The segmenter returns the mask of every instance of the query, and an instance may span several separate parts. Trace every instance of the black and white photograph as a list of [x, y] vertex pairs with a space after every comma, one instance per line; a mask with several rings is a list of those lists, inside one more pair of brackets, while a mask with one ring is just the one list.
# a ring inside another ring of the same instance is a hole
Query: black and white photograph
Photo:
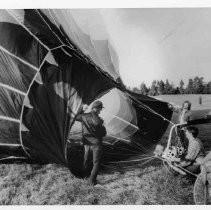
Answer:
[[180, 7], [123, 7], [103, 8], [77, 6], [55, 7], [47, 7], [1, 7], [0, 12], [0, 205], [86, 205], [211, 205], [211, 7]]

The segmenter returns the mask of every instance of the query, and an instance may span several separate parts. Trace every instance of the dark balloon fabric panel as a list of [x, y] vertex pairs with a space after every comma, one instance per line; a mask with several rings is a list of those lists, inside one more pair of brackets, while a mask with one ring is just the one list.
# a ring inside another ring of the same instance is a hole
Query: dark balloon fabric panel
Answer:
[[23, 60], [39, 68], [43, 60], [47, 53], [47, 50], [31, 35], [21, 26], [12, 23], [0, 22], [0, 30], [1, 34], [0, 39], [0, 46], [1, 46], [8, 51]]
[[136, 110], [137, 116], [137, 124], [139, 128], [139, 132], [144, 138], [149, 140], [152, 141], [159, 141], [162, 136], [166, 130], [173, 113], [171, 109], [169, 109], [168, 104], [165, 102], [160, 101], [155, 99], [154, 98], [139, 94], [128, 91], [129, 95], [132, 95], [133, 105]]
[[31, 9], [25, 9], [24, 12], [25, 12], [24, 17], [24, 24], [31, 32], [37, 36], [39, 40], [51, 49], [62, 45], [67, 43], [65, 38], [61, 33], [57, 27], [49, 21], [47, 17], [39, 10]]
[[72, 83], [73, 87], [77, 90], [79, 96], [83, 97], [82, 98], [83, 103], [90, 104], [94, 99], [98, 98], [103, 95], [112, 88], [114, 87], [114, 83], [108, 78], [103, 75], [100, 71], [98, 71], [91, 66], [84, 62], [82, 62], [75, 57], [73, 59], [73, 66], [74, 74], [72, 75], [72, 79], [74, 82]]
[[59, 67], [46, 62], [41, 69], [40, 74], [42, 78], [43, 84], [41, 85], [35, 82], [32, 86], [29, 95], [30, 102], [33, 108], [30, 109], [25, 106], [23, 118], [24, 119], [23, 124], [30, 130], [26, 136], [27, 132], [23, 133], [23, 145], [30, 148], [29, 153], [33, 152], [32, 156], [41, 159], [63, 164], [67, 164], [66, 155], [66, 150], [67, 138], [69, 133], [70, 127], [73, 122], [75, 116], [82, 103], [91, 103], [95, 98], [109, 90], [112, 86], [109, 79], [104, 76], [86, 63], [80, 60], [73, 55], [72, 57], [67, 56], [62, 50], [57, 50], [52, 54], [56, 55], [57, 61], [59, 63]]
[[[19, 127], [19, 123], [15, 122], [6, 121], [4, 120], [0, 120], [0, 146], [1, 148], [1, 144], [20, 144]], [[1, 157], [1, 153], [0, 155]]]

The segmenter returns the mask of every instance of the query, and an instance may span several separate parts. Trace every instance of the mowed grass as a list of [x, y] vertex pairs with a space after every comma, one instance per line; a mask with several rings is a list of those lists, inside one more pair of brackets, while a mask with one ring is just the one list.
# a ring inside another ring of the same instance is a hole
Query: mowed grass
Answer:
[[12, 165], [1, 165], [0, 198], [0, 204], [4, 205], [74, 205], [103, 204], [101, 205], [133, 204], [147, 205], [166, 204], [193, 204], [193, 199], [192, 195], [193, 187], [190, 180], [184, 177], [176, 176], [169, 172], [163, 167], [157, 167], [151, 166], [144, 168], [136, 166], [134, 170], [122, 172], [114, 171], [112, 173], [104, 171], [101, 172], [98, 179], [101, 184], [94, 187], [88, 185], [86, 180], [75, 178], [66, 168], [52, 164], [40, 167], [35, 165], [22, 165], [14, 164]]
[[[153, 160], [146, 165], [137, 164], [131, 170], [119, 170], [118, 168], [109, 170], [102, 169], [98, 177], [99, 184], [94, 187], [87, 185], [87, 180], [74, 177], [67, 168], [54, 164], [50, 164], [42, 166], [31, 164], [0, 164], [0, 205], [59, 205], [88, 205], [93, 204], [108, 205], [125, 205], [129, 204], [136, 205], [167, 205], [171, 205], [194, 204], [193, 197], [193, 180], [186, 176], [179, 175], [175, 175], [168, 170], [162, 163], [156, 160]], [[206, 101], [203, 97], [203, 102], [207, 101], [206, 108], [201, 109], [205, 104], [198, 106], [196, 96], [192, 95], [191, 100], [196, 101], [196, 104], [192, 102], [195, 112], [195, 116], [203, 115], [208, 108], [211, 107], [211, 95], [206, 97]], [[208, 146], [211, 141], [211, 132], [210, 125], [200, 125], [200, 137]], [[171, 101], [180, 104], [187, 97], [183, 96], [164, 96], [165, 100]], [[163, 143], [168, 137], [168, 130], [163, 137]], [[176, 115], [174, 115], [172, 120], [175, 120]]]

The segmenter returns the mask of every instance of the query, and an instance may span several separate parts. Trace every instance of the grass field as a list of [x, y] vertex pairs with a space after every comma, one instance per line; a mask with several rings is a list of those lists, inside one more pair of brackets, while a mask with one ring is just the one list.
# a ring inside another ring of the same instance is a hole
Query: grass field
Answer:
[[[25, 205], [29, 204], [38, 205], [47, 205], [70, 204], [78, 205], [87, 204], [109, 204], [115, 205], [120, 204], [127, 205], [125, 204], [139, 205], [137, 204], [149, 205], [154, 204], [169, 205], [194, 204], [193, 197], [193, 180], [181, 175], [175, 175], [167, 170], [165, 166], [158, 161], [153, 161], [144, 166], [140, 165], [134, 166], [133, 170], [118, 170], [108, 171], [104, 169], [100, 173], [98, 177], [100, 184], [94, 187], [88, 186], [86, 180], [76, 178], [70, 173], [68, 169], [55, 164], [51, 164], [43, 166], [24, 164], [4, 164], [0, 165], [0, 205], [7, 205], [12, 204], [17, 205]], [[211, 95], [202, 95], [202, 105], [198, 104], [198, 95], [192, 95], [190, 96], [159, 96], [162, 100], [174, 102], [178, 104], [187, 99], [191, 101], [193, 105], [194, 115], [195, 117], [203, 116], [211, 107]], [[208, 147], [211, 142], [211, 125], [200, 125], [200, 138]], [[168, 130], [163, 137], [163, 141], [168, 137]]]

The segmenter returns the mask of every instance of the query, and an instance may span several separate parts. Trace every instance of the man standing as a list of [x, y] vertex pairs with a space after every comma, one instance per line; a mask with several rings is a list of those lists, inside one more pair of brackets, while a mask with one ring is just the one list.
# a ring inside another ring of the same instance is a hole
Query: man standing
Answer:
[[103, 108], [103, 105], [101, 101], [95, 101], [92, 106], [92, 108], [91, 112], [87, 113], [81, 112], [76, 118], [76, 120], [82, 122], [82, 139], [84, 146], [84, 167], [85, 173], [87, 170], [90, 156], [92, 156], [93, 167], [89, 178], [89, 184], [94, 186], [97, 182], [96, 178], [99, 170], [101, 157], [102, 155], [102, 142], [103, 138], [106, 134], [106, 130], [103, 124], [104, 121], [98, 116]]
[[[185, 124], [189, 122], [187, 121], [190, 121], [192, 117], [191, 108], [191, 103], [188, 101], [184, 101], [182, 105], [182, 108], [179, 108], [179, 107], [172, 104], [169, 104], [169, 109], [170, 107], [173, 111], [178, 113], [179, 114], [178, 121], [179, 124]], [[177, 130], [178, 135], [181, 141], [182, 146], [183, 146], [186, 150], [188, 146], [188, 142], [185, 135], [186, 128], [184, 126], [182, 129], [178, 127]]]

